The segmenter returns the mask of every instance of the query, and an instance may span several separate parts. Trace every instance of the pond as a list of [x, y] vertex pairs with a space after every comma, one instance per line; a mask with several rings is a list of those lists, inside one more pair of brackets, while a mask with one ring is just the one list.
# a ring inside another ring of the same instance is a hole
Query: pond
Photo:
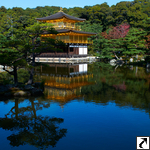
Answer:
[[84, 150], [82, 149], [91, 150], [91, 149], [98, 150], [131, 150], [136, 149], [136, 136], [150, 136], [150, 75], [149, 70], [138, 66], [109, 66], [111, 65], [100, 62], [90, 64], [48, 64], [45, 66], [40, 66], [35, 69], [35, 82], [45, 81], [44, 96], [40, 97], [20, 98], [10, 98], [4, 101], [0, 101], [0, 139], [1, 149], [14, 150], [35, 150], [39, 149], [68, 150]]

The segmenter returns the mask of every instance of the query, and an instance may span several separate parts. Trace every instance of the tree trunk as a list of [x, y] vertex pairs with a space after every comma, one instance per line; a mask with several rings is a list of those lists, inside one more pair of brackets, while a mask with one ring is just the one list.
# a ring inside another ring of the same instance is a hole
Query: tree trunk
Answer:
[[34, 69], [33, 67], [30, 71], [30, 77], [27, 83], [28, 84], [32, 84], [33, 82], [34, 70]]
[[35, 51], [35, 42], [34, 44], [35, 39], [33, 37], [32, 42], [32, 66], [35, 66], [35, 54], [34, 49]]
[[18, 83], [17, 68], [16, 66], [12, 67], [14, 68], [14, 84], [17, 85]]
[[32, 108], [34, 116], [34, 118], [37, 118], [36, 114], [36, 110], [34, 105], [34, 101], [32, 100], [31, 100]]
[[15, 99], [15, 116], [17, 120], [18, 118], [18, 113], [19, 115], [18, 106], [18, 99]]
[[136, 70], [135, 75], [137, 76], [138, 71], [138, 67], [136, 65]]

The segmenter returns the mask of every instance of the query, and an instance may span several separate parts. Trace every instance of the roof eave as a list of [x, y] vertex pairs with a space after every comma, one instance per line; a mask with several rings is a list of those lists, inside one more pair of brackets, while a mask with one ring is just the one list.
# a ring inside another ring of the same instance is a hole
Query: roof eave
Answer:
[[68, 18], [65, 16], [64, 17], [53, 19], [44, 19], [36, 18], [37, 21], [48, 21], [60, 19], [67, 18], [65, 19], [71, 20], [77, 22], [83, 22], [87, 19], [81, 20], [75, 20]]

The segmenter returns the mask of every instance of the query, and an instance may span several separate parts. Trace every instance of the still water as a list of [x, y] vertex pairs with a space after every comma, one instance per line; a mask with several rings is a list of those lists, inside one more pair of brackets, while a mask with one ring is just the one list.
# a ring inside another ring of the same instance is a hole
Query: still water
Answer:
[[132, 150], [136, 149], [136, 136], [150, 136], [150, 72], [144, 68], [136, 66], [110, 66], [109, 64], [99, 63], [95, 63], [93, 64], [77, 64], [71, 65], [49, 64], [46, 66], [41, 66], [36, 68], [35, 81], [45, 81], [44, 97], [16, 98], [9, 99], [5, 101], [0, 101], [0, 141], [1, 149], [12, 150], [34, 150], [41, 149], [64, 150], [92, 150]]

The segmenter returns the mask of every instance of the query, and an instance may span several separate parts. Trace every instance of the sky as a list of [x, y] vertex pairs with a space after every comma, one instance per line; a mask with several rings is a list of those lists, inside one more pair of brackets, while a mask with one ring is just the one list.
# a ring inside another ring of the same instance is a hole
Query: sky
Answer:
[[70, 8], [77, 7], [92, 6], [97, 4], [101, 4], [105, 2], [109, 5], [109, 6], [114, 5], [121, 1], [122, 0], [1, 0], [0, 5], [1, 6], [5, 6], [6, 8], [21, 7], [21, 8], [26, 9], [27, 7], [32, 8], [36, 8], [38, 6], [55, 6]]

